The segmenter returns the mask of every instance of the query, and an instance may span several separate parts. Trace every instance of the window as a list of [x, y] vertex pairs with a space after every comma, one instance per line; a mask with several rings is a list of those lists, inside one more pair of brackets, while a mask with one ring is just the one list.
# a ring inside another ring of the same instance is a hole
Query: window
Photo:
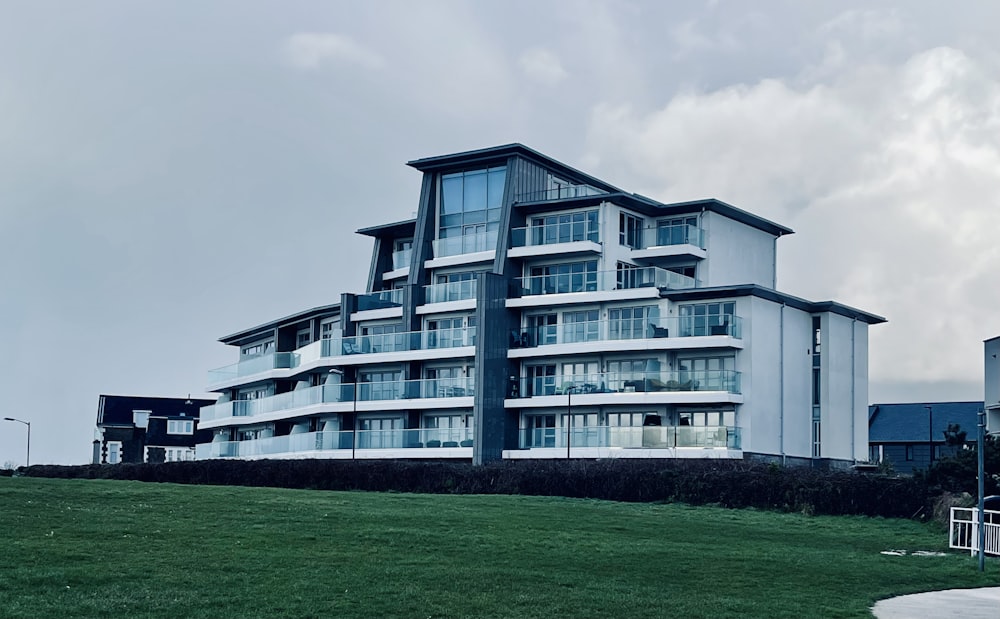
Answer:
[[241, 355], [244, 359], [268, 354], [273, 352], [274, 348], [274, 340], [266, 340], [268, 341], [258, 342], [243, 346], [241, 350]]
[[593, 291], [597, 291], [597, 260], [572, 263], [530, 267], [530, 276], [526, 286], [526, 294], [533, 295]]
[[678, 425], [683, 426], [706, 427], [735, 427], [735, 411], [731, 410], [716, 410], [714, 411], [683, 411], [678, 414]]
[[405, 350], [405, 335], [397, 335], [401, 332], [402, 324], [397, 323], [393, 324], [369, 325], [361, 327], [361, 334], [360, 346], [363, 353], [391, 352]]
[[690, 390], [715, 391], [724, 391], [735, 392], [735, 357], [711, 357], [679, 359], [677, 363], [678, 373], [677, 379], [680, 383], [683, 391], [685, 386]]
[[392, 400], [401, 398], [403, 385], [400, 370], [383, 370], [377, 371], [359, 372], [359, 378], [360, 386], [358, 399], [363, 401], [380, 400]]
[[883, 445], [873, 444], [869, 446], [869, 462], [873, 463], [877, 463], [882, 461], [883, 457]]
[[656, 231], [656, 245], [661, 246], [684, 244], [693, 244], [698, 245], [700, 240], [697, 237], [697, 217], [686, 217], [664, 220], [658, 220]]
[[556, 420], [555, 415], [527, 415], [525, 419], [526, 421], [526, 447], [556, 447]]
[[545, 345], [558, 343], [558, 336], [557, 315], [553, 313], [548, 314], [529, 316], [528, 323], [534, 337], [534, 345]]
[[330, 319], [326, 319], [321, 322], [321, 339], [327, 340], [333, 338], [334, 334], [338, 327], [339, 320], [335, 318]]
[[430, 289], [428, 303], [433, 303], [471, 299], [475, 298], [478, 277], [481, 271], [438, 274], [435, 282], [439, 285]]
[[609, 327], [609, 339], [637, 339], [649, 337], [652, 333], [650, 324], [658, 324], [659, 307], [655, 306], [644, 306], [617, 308], [608, 309]]
[[812, 423], [812, 457], [817, 458], [821, 457], [821, 421], [815, 418]]
[[167, 425], [167, 433], [174, 435], [189, 435], [194, 433], [194, 425], [192, 420], [168, 420]]
[[555, 395], [556, 367], [553, 363], [552, 365], [529, 366], [527, 370], [528, 381], [525, 397], [548, 395]]
[[468, 383], [466, 379], [465, 368], [461, 366], [454, 366], [450, 367], [432, 368], [425, 369], [426, 383], [423, 397], [461, 397], [474, 395], [468, 387]]
[[733, 325], [735, 321], [735, 302], [730, 301], [682, 305], [678, 307], [680, 336], [728, 335], [735, 333]]
[[642, 247], [642, 231], [643, 219], [623, 212], [619, 212], [619, 227], [620, 245], [626, 246], [636, 250]]
[[597, 243], [599, 238], [598, 210], [591, 211], [559, 214], [535, 217], [531, 218], [531, 245], [540, 245], [589, 240]]
[[464, 253], [468, 251], [483, 251], [490, 248], [487, 240], [491, 235], [495, 240], [499, 225], [506, 172], [506, 167], [491, 168], [443, 175], [441, 182], [441, 194], [439, 218], [439, 238], [444, 239], [465, 237], [456, 247], [454, 253]]
[[608, 383], [607, 388], [612, 391], [621, 392], [630, 386], [635, 390], [637, 380], [641, 385], [647, 376], [647, 371], [652, 371], [660, 365], [656, 359], [650, 358], [648, 359], [636, 359], [612, 361], [607, 362], [607, 375]]
[[913, 445], [905, 445], [905, 460], [910, 461], [914, 460], [914, 449]]
[[133, 425], [139, 428], [148, 429], [148, 419], [152, 412], [151, 410], [133, 410]]
[[311, 343], [311, 330], [308, 328], [297, 330], [296, 348], [301, 348]]
[[427, 321], [427, 328], [428, 332], [427, 339], [428, 348], [446, 348], [466, 346], [475, 344], [471, 338], [467, 338], [464, 326], [465, 318], [460, 316], [459, 317], [445, 318]]
[[558, 393], [568, 393], [570, 388], [574, 386], [576, 394], [586, 391], [593, 392], [598, 390], [603, 383], [602, 378], [599, 374], [598, 364], [594, 362], [566, 362], [561, 365], [561, 376]]
[[122, 443], [118, 441], [106, 441], [106, 453], [107, 463], [112, 464], [116, 464], [122, 462]]
[[165, 449], [165, 461], [169, 462], [182, 461], [189, 461], [194, 460], [194, 453], [192, 449], [188, 448], [168, 448]]
[[599, 339], [599, 310], [585, 310], [586, 311], [563, 312], [563, 323], [564, 343], [592, 342]]
[[358, 448], [399, 448], [403, 446], [404, 424], [403, 419], [396, 417], [390, 418], [363, 418], [359, 420]]

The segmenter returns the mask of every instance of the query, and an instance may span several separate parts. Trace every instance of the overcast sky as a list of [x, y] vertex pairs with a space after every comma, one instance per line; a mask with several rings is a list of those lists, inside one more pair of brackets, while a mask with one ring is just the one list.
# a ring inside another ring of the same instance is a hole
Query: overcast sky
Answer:
[[[412, 159], [513, 142], [530, 146], [621, 187], [668, 202], [714, 196], [796, 230], [779, 242], [779, 289], [814, 300], [837, 300], [889, 318], [870, 330], [870, 402], [983, 399], [982, 340], [1000, 334], [1000, 3], [992, 2], [695, 2], [480, 2], [0, 1], [0, 316], [2, 415], [32, 421], [32, 462], [88, 462], [99, 394], [178, 396], [203, 393], [208, 370], [237, 360], [236, 350], [215, 341], [226, 334], [364, 290], [372, 242], [352, 231], [414, 215], [421, 175], [403, 164]], [[0, 462], [24, 463], [25, 427], [0, 421]]]

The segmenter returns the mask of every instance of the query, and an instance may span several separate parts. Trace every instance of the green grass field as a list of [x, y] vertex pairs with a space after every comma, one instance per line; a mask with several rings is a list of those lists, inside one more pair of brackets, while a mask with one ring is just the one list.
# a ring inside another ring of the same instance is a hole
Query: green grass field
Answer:
[[0, 478], [0, 615], [10, 617], [542, 617], [870, 617], [868, 609], [877, 598], [909, 592], [996, 584], [999, 564], [991, 559], [985, 576], [976, 571], [974, 559], [962, 553], [944, 557], [880, 556], [883, 549], [943, 550], [946, 534], [916, 522], [850, 517], [822, 517], [712, 508], [510, 496], [448, 496], [331, 492], [232, 487], [188, 486], [115, 481]]

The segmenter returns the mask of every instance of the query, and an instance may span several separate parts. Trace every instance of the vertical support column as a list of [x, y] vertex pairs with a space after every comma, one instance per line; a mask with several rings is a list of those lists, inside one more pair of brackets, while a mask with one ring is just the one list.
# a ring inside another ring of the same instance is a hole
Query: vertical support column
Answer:
[[516, 326], [516, 313], [506, 308], [506, 302], [508, 285], [507, 278], [496, 274], [486, 273], [481, 275], [477, 283], [477, 324], [474, 409], [475, 431], [473, 454], [473, 463], [479, 465], [501, 459], [503, 450], [516, 442], [517, 429], [516, 414], [505, 411], [504, 404], [512, 365], [507, 357], [509, 346], [509, 334]]

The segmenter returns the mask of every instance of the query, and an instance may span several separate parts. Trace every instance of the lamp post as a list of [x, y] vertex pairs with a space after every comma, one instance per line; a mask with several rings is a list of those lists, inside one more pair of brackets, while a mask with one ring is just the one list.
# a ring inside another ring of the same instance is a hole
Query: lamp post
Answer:
[[984, 572], [985, 523], [984, 495], [985, 489], [985, 485], [984, 478], [985, 474], [984, 449], [984, 440], [986, 425], [986, 414], [985, 409], [980, 409], [978, 414], [977, 433], [977, 471], [978, 493], [978, 512], [977, 516], [978, 524], [978, 571]]
[[31, 425], [30, 422], [25, 421], [18, 419], [10, 417], [4, 417], [3, 419], [6, 421], [18, 422], [26, 425], [27, 429], [27, 439], [26, 458], [26, 462], [25, 467], [30, 466], [30, 429]]
[[934, 458], [933, 435], [933, 411], [932, 406], [927, 405], [923, 407], [928, 410], [929, 417], [928, 426], [929, 459], [928, 470], [933, 463]]

